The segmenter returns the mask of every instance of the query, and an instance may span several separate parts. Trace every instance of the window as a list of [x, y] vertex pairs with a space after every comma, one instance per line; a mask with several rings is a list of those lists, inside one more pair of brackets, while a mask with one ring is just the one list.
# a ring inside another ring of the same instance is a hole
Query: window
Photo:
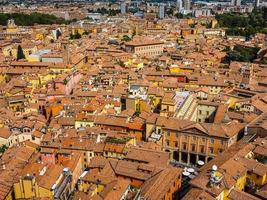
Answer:
[[200, 152], [203, 153], [204, 153], [204, 147], [205, 149], [204, 145], [201, 145], [200, 148]]
[[224, 152], [223, 151], [223, 149], [219, 148], [218, 151], [220, 153]]
[[175, 148], [176, 147], [178, 147], [178, 142], [176, 140], [174, 143]]
[[32, 136], [32, 140], [35, 140], [35, 136]]
[[203, 137], [202, 140], [202, 142], [205, 142], [206, 138]]
[[202, 110], [199, 110], [199, 114], [201, 115], [202, 114]]
[[187, 148], [187, 143], [183, 143], [183, 150], [186, 150]]
[[168, 147], [170, 143], [169, 140], [166, 140], [166, 144]]
[[213, 145], [214, 143], [214, 139], [212, 138], [211, 137], [210, 141]]
[[209, 111], [206, 111], [206, 114], [209, 115]]
[[196, 150], [196, 145], [195, 144], [191, 144], [191, 149], [194, 153]]
[[212, 154], [213, 154], [213, 147], [209, 147], [209, 153]]
[[197, 137], [195, 136], [193, 136], [193, 140], [196, 141]]
[[176, 135], [176, 139], [177, 138], [179, 137], [179, 133], [177, 131], [175, 135]]
[[222, 140], [220, 140], [220, 144], [223, 145], [224, 143], [224, 141]]
[[167, 131], [166, 134], [167, 137], [171, 136], [170, 135], [170, 131]]

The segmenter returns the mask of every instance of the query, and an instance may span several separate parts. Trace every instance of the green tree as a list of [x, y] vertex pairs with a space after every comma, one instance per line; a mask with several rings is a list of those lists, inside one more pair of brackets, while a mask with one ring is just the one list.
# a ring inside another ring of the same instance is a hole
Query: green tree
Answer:
[[174, 12], [173, 8], [171, 8], [167, 10], [166, 13], [167, 15], [172, 16], [173, 16]]
[[86, 31], [82, 34], [85, 35], [89, 35], [89, 33], [90, 32]]
[[132, 39], [136, 34], [136, 27], [133, 31], [132, 35]]
[[40, 13], [35, 12], [30, 14], [20, 13], [0, 13], [0, 25], [7, 25], [8, 18], [9, 19], [14, 19], [16, 24], [20, 26], [32, 26], [35, 24], [67, 24], [70, 22], [61, 18], [57, 18], [57, 17], [53, 15]]
[[17, 51], [17, 60], [24, 59], [25, 59], [25, 56], [22, 48], [19, 44], [18, 46]]
[[183, 19], [184, 17], [185, 16], [181, 13], [177, 13], [176, 12], [175, 17], [179, 19]]
[[161, 68], [158, 64], [156, 67], [156, 71], [161, 71]]
[[195, 28], [196, 24], [196, 23], [188, 25], [191, 27], [189, 28]]
[[123, 35], [122, 41], [123, 41], [127, 42], [131, 40], [131, 38], [127, 35]]
[[192, 14], [187, 14], [177, 13], [176, 12], [175, 17], [179, 19], [184, 19], [192, 17]]
[[257, 54], [259, 50], [259, 48], [255, 47], [250, 47], [238, 45], [236, 45], [233, 50], [229, 50], [231, 49], [229, 48], [226, 49], [227, 55], [225, 59], [226, 62], [236, 61], [243, 62], [253, 62], [253, 60], [257, 58]]
[[218, 21], [219, 26], [222, 27], [226, 28], [226, 34], [229, 35], [246, 36], [244, 37], [248, 38], [256, 33], [267, 33], [267, 23], [265, 19], [265, 12], [266, 12], [264, 8], [260, 9], [254, 9], [251, 13], [247, 14], [231, 13], [227, 13], [216, 15], [216, 18]]
[[6, 149], [7, 151], [8, 147], [7, 145], [3, 145], [1, 146], [0, 147], [0, 153], [4, 153], [5, 151]]
[[80, 39], [81, 38], [81, 34], [76, 30], [74, 34], [72, 34], [71, 32], [70, 37], [71, 40], [76, 39]]
[[122, 60], [118, 60], [118, 65], [122, 66], [120, 67], [125, 67], [125, 65], [123, 61]]
[[111, 9], [107, 9], [103, 7], [101, 8], [96, 9], [98, 10], [93, 10], [89, 9], [88, 12], [96, 13], [100, 13], [101, 15], [116, 16], [119, 12], [120, 14], [120, 10]]

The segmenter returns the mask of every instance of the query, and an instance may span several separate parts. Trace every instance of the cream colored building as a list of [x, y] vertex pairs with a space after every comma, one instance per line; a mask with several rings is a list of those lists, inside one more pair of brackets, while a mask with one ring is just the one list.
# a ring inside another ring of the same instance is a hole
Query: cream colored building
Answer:
[[163, 53], [164, 43], [159, 41], [131, 41], [125, 44], [126, 50], [128, 52], [130, 52], [135, 54], [138, 56], [157, 56], [162, 54]]
[[219, 105], [218, 103], [206, 101], [199, 101], [198, 104], [197, 109], [197, 113], [196, 122], [207, 122], [212, 119], [215, 115], [217, 109]]

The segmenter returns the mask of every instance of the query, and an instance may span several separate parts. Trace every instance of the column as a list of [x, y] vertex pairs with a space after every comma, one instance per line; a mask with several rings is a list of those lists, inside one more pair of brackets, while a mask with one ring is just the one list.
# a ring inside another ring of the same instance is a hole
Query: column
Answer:
[[187, 156], [188, 156], [187, 159], [187, 163], [189, 166], [190, 162], [190, 153], [188, 153]]
[[174, 161], [172, 160], [174, 160], [173, 157], [173, 150], [170, 150], [170, 160]]

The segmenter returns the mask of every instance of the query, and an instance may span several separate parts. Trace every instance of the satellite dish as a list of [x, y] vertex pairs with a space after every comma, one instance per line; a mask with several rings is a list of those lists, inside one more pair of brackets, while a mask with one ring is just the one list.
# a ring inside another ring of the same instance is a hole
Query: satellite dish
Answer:
[[186, 172], [181, 173], [185, 176], [189, 176], [190, 174], [190, 173], [185, 171]]
[[188, 168], [187, 171], [191, 173], [194, 173], [195, 170], [192, 168]]
[[215, 165], [213, 165], [212, 168], [213, 171], [215, 171], [219, 168]]
[[205, 164], [204, 161], [200, 160], [197, 162], [198, 165], [203, 166]]

